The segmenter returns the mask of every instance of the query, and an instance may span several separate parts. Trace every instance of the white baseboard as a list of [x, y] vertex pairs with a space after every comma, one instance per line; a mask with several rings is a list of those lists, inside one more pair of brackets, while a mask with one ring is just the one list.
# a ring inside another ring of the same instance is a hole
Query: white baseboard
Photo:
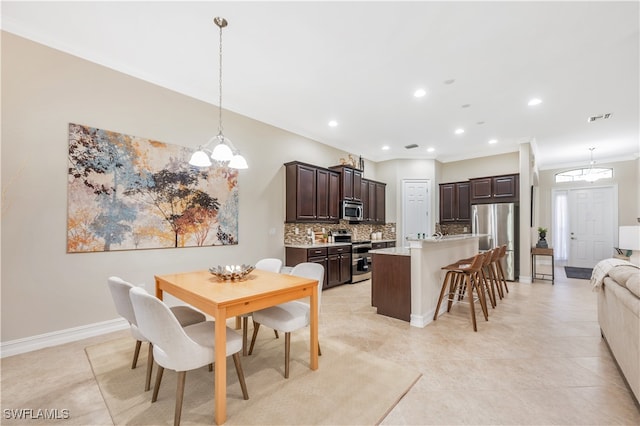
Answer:
[[108, 333], [125, 329], [129, 327], [128, 322], [122, 318], [67, 329], [28, 337], [0, 343], [0, 358], [6, 357], [71, 342]]
[[[428, 313], [421, 315], [411, 314], [410, 317], [410, 326], [419, 327], [419, 328], [423, 328], [427, 325], [433, 321], [433, 313]], [[431, 311], [435, 311], [435, 308], [434, 310]]]

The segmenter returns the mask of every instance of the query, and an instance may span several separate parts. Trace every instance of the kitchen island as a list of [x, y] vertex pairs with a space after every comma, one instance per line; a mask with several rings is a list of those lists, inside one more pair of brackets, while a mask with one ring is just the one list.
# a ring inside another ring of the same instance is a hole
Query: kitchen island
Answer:
[[[479, 238], [483, 235], [473, 234], [464, 234], [420, 239], [410, 239], [408, 248], [390, 248], [371, 251], [374, 259], [372, 286], [372, 305], [378, 307], [378, 313], [409, 321], [411, 326], [424, 327], [433, 320], [439, 294], [442, 285], [443, 273], [441, 268], [462, 259], [474, 256], [479, 250]], [[446, 303], [442, 309], [446, 311]]]

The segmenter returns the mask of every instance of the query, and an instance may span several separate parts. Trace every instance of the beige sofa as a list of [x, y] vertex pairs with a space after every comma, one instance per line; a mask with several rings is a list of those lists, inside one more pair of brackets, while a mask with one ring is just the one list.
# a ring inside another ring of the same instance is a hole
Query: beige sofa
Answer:
[[626, 381], [635, 396], [636, 401], [640, 401], [640, 268], [628, 262], [616, 259], [607, 259], [596, 264], [592, 278], [592, 283], [598, 292], [598, 319], [602, 336], [606, 341]]

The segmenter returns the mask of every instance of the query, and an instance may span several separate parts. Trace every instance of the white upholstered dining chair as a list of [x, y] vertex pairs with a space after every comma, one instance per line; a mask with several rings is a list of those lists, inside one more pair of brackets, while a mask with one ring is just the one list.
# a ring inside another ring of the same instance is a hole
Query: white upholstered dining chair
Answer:
[[[262, 270], [279, 273], [281, 270], [283, 262], [279, 259], [275, 258], [264, 258], [256, 262], [255, 269]], [[242, 348], [243, 356], [247, 356], [247, 337], [248, 319], [252, 314], [251, 312], [240, 315], [242, 319], [242, 323], [243, 341]], [[276, 337], [278, 337], [277, 330], [274, 330]]]
[[[132, 335], [136, 342], [134, 354], [131, 368], [135, 370], [142, 342], [149, 342], [149, 339], [142, 334], [137, 325], [136, 317], [130, 299], [129, 292], [134, 286], [118, 277], [112, 276], [107, 279], [109, 289], [116, 308], [117, 313], [129, 322]], [[204, 314], [188, 306], [176, 306], [170, 308], [182, 327], [205, 321], [206, 318]], [[153, 352], [151, 342], [148, 353], [147, 368], [145, 386], [145, 391], [149, 391], [153, 365]]]
[[[134, 288], [130, 290], [131, 301], [140, 330], [153, 344], [154, 360], [159, 365], [152, 398], [152, 402], [156, 402], [163, 374], [165, 367], [178, 373], [174, 419], [174, 426], [180, 425], [180, 421], [186, 376], [186, 372], [211, 364], [215, 361], [215, 321], [200, 322], [183, 328], [173, 313], [164, 302], [139, 288]], [[245, 400], [249, 398], [240, 361], [239, 353], [242, 347], [241, 337], [227, 326], [226, 335], [226, 356], [232, 355], [242, 392]]]
[[[292, 301], [253, 312], [253, 317], [254, 329], [251, 343], [249, 351], [249, 356], [252, 353], [260, 325], [264, 325], [278, 331], [285, 332], [285, 378], [289, 378], [290, 340], [290, 333], [299, 329], [306, 327], [310, 322], [310, 304], [299, 301]], [[299, 276], [316, 280], [318, 281], [318, 312], [320, 309], [320, 305], [322, 289], [324, 278], [324, 267], [320, 264], [309, 262], [305, 262], [297, 265], [291, 270], [291, 275]], [[318, 350], [320, 355], [320, 347], [318, 344]]]

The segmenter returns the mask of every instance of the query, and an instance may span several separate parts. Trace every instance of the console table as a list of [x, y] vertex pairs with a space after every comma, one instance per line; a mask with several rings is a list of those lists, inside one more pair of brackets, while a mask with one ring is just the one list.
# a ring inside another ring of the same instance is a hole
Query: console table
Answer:
[[[532, 273], [532, 277], [534, 280], [537, 279], [551, 281], [554, 285], [554, 259], [553, 248], [544, 248], [532, 247], [531, 252]], [[551, 256], [551, 274], [540, 273], [536, 273], [536, 256]]]

